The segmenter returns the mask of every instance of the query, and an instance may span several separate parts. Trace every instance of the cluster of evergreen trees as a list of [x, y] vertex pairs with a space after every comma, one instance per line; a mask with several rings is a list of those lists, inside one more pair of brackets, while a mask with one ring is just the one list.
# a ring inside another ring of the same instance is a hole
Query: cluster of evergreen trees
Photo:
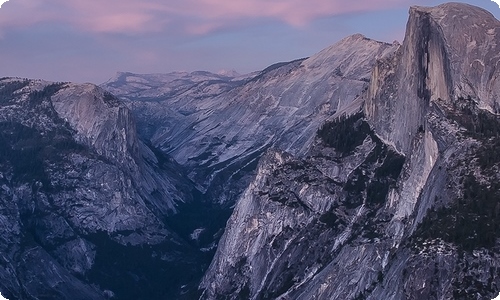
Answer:
[[333, 121], [327, 122], [320, 127], [317, 132], [318, 137], [323, 141], [326, 146], [332, 147], [344, 154], [348, 154], [361, 144], [371, 131], [367, 122], [362, 119], [362, 113], [359, 113], [349, 116], [344, 115]]
[[16, 91], [28, 85], [30, 81], [26, 80], [18, 80], [20, 81], [15, 81], [4, 83], [0, 86], [0, 105], [2, 104], [6, 104], [8, 103], [15, 98], [15, 91]]
[[389, 191], [389, 187], [394, 187], [401, 172], [405, 161], [405, 157], [393, 151], [388, 149], [384, 146], [382, 157], [384, 157], [383, 164], [375, 170], [375, 173], [367, 189], [367, 202], [373, 204], [382, 204], [385, 200]]
[[[470, 97], [466, 99], [460, 97], [455, 106], [455, 112], [448, 115], [466, 130], [465, 134], [475, 139], [481, 143], [474, 155], [480, 169], [479, 173], [486, 177], [488, 184], [479, 182], [471, 169], [461, 179], [463, 195], [449, 207], [444, 207], [429, 213], [420, 225], [416, 233], [415, 238], [441, 238], [446, 241], [453, 243], [468, 251], [483, 247], [492, 247], [500, 236], [500, 184], [497, 180], [497, 174], [500, 163], [500, 117], [478, 108], [476, 104]], [[476, 168], [472, 163], [471, 167]]]
[[14, 175], [13, 179], [16, 181], [26, 181], [37, 180], [46, 183], [47, 177], [44, 170], [43, 163], [39, 156], [43, 143], [41, 143], [41, 136], [35, 130], [17, 123], [3, 122], [0, 125], [0, 162], [11, 166]]
[[450, 117], [456, 121], [467, 130], [467, 133], [473, 137], [479, 139], [489, 138], [493, 137], [498, 138], [500, 137], [500, 126], [499, 128], [500, 121], [498, 116], [494, 115], [487, 111], [479, 109], [474, 101], [470, 97], [466, 99], [460, 97], [455, 105], [456, 113], [450, 115]]
[[469, 251], [482, 247], [489, 248], [494, 246], [496, 239], [500, 237], [500, 184], [495, 182], [490, 186], [481, 185], [471, 173], [464, 178], [464, 196], [450, 207], [445, 207], [429, 212], [420, 225], [414, 236], [418, 239], [433, 239], [440, 238], [447, 242], [451, 242], [459, 246], [464, 250]]
[[30, 100], [32, 104], [36, 104], [41, 102], [42, 100], [47, 99], [48, 99], [53, 96], [56, 92], [60, 90], [65, 83], [59, 82], [58, 83], [54, 83], [47, 86], [42, 90], [38, 91], [32, 91], [29, 96], [30, 96]]
[[[31, 128], [22, 124], [20, 120], [13, 119], [8, 121], [0, 122], [0, 165], [7, 166], [13, 173], [13, 180], [17, 182], [26, 182], [39, 181], [43, 183], [44, 187], [49, 188], [50, 184], [45, 168], [46, 163], [50, 161], [58, 161], [62, 155], [70, 151], [79, 151], [84, 150], [84, 147], [76, 143], [73, 138], [70, 130], [59, 117], [52, 107], [44, 107], [38, 106], [44, 99], [48, 99], [62, 87], [63, 83], [57, 83], [46, 86], [42, 91], [32, 91], [29, 95], [28, 116], [33, 115], [32, 110], [38, 114], [46, 114], [57, 124], [62, 125], [45, 132], [42, 124], [38, 124], [40, 128]], [[14, 92], [30, 84], [28, 80], [21, 80], [8, 82], [0, 86], [0, 104], [8, 105], [8, 102], [19, 96]]]

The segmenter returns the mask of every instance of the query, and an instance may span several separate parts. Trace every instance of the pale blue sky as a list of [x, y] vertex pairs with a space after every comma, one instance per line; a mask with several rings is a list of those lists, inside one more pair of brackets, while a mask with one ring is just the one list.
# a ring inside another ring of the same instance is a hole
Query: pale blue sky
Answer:
[[[437, 5], [443, 1], [411, 1], [381, 0], [380, 8], [373, 6], [365, 10], [359, 6], [341, 7], [325, 6], [325, 11], [304, 11], [303, 15], [293, 10], [300, 10], [301, 0], [281, 0], [282, 8], [266, 7], [261, 14], [254, 4], [260, 0], [231, 0], [245, 2], [248, 6], [247, 11], [240, 11], [228, 4], [227, 10], [220, 13], [213, 11], [193, 11], [179, 5], [175, 7], [153, 0], [147, 8], [141, 7], [147, 14], [133, 14], [123, 8], [118, 16], [112, 15], [117, 9], [111, 7], [102, 9], [91, 0], [10, 0], [0, 10], [0, 76], [16, 76], [51, 80], [102, 83], [119, 71], [127, 71], [139, 73], [164, 73], [174, 71], [206, 70], [216, 72], [222, 69], [233, 69], [241, 73], [260, 70], [273, 63], [309, 56], [350, 34], [361, 33], [368, 37], [384, 41], [402, 40], [410, 4], [430, 6]], [[485, 8], [499, 18], [500, 8], [494, 2], [487, 0], [460, 1]], [[140, 0], [125, 0], [124, 8], [140, 12], [134, 5]], [[219, 6], [213, 9], [226, 9], [224, 0], [217, 0]], [[204, 2], [208, 0], [191, 0], [189, 5]], [[46, 5], [42, 9], [39, 5], [45, 1]], [[320, 5], [323, 0], [314, 0]]]

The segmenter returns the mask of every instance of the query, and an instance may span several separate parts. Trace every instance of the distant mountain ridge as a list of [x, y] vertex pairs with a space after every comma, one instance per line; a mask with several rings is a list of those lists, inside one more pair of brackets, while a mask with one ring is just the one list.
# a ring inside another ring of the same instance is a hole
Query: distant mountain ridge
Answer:
[[[346, 38], [332, 46], [309, 58], [286, 63], [276, 64], [260, 72], [235, 78], [222, 78], [218, 75], [197, 72], [188, 74], [173, 73], [165, 75], [167, 83], [161, 91], [153, 89], [157, 97], [150, 100], [151, 90], [143, 92], [129, 92], [130, 87], [141, 81], [148, 82], [150, 75], [127, 75], [101, 85], [106, 89], [118, 95], [137, 115], [140, 134], [151, 139], [151, 143], [175, 158], [177, 162], [189, 169], [190, 177], [204, 192], [218, 186], [224, 187], [239, 170], [250, 164], [255, 165], [261, 154], [268, 148], [274, 146], [295, 153], [303, 153], [310, 143], [316, 130], [325, 119], [331, 117], [335, 112], [347, 109], [356, 110], [355, 106], [348, 108], [367, 86], [372, 66], [376, 60], [394, 51], [399, 46], [374, 41], [358, 34]], [[234, 196], [222, 195], [216, 202], [234, 202]], [[127, 80], [135, 82], [129, 85], [124, 84]]]

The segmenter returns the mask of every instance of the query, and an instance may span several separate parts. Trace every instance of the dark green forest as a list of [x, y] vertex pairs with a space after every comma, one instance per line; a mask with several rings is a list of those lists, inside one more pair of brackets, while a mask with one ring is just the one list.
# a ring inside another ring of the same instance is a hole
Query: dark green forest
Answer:
[[[479, 109], [474, 101], [469, 96], [467, 99], [461, 98], [456, 103], [453, 111], [448, 112], [448, 116], [466, 130], [464, 134], [481, 143], [474, 149], [472, 157], [464, 164], [468, 170], [461, 175], [460, 182], [462, 186], [462, 195], [448, 206], [432, 210], [424, 219], [417, 230], [414, 236], [416, 240], [440, 238], [444, 240], [455, 244], [465, 251], [469, 251], [483, 247], [488, 248], [493, 247], [500, 236], [500, 182], [498, 182], [498, 172], [500, 164], [500, 118], [486, 111]], [[481, 174], [482, 180], [478, 180], [477, 174]], [[475, 175], [475, 168], [480, 168]]]

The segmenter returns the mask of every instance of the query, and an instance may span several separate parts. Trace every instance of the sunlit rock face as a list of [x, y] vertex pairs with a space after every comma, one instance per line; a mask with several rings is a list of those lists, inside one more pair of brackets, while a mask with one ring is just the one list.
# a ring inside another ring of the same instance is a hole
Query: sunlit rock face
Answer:
[[248, 183], [250, 179], [249, 172], [255, 169], [258, 159], [271, 146], [299, 155], [305, 153], [313, 140], [315, 131], [325, 119], [342, 110], [354, 110], [360, 105], [352, 102], [366, 89], [374, 61], [395, 51], [398, 45], [387, 44], [368, 39], [361, 35], [353, 35], [307, 59], [273, 65], [261, 72], [238, 77], [228, 77], [204, 72], [186, 73], [175, 73], [164, 75], [141, 75], [122, 73], [102, 86], [125, 100], [137, 117], [141, 134], [149, 138], [153, 145], [157, 146], [190, 171], [189, 175], [198, 185], [201, 190], [213, 196], [215, 202], [234, 204], [235, 199]]
[[[360, 96], [365, 101], [359, 113], [324, 124], [304, 155], [269, 149], [259, 163], [257, 174], [240, 198], [228, 223], [215, 257], [200, 286], [203, 299], [490, 299], [499, 292], [500, 247], [498, 221], [500, 188], [498, 184], [500, 160], [498, 155], [500, 120], [496, 113], [497, 89], [489, 88], [496, 84], [496, 53], [491, 52], [498, 40], [494, 34], [500, 23], [484, 10], [464, 4], [451, 3], [432, 8], [411, 7], [404, 43], [396, 52], [377, 61], [373, 70], [369, 89]], [[485, 61], [495, 61], [482, 69], [473, 67]]]

